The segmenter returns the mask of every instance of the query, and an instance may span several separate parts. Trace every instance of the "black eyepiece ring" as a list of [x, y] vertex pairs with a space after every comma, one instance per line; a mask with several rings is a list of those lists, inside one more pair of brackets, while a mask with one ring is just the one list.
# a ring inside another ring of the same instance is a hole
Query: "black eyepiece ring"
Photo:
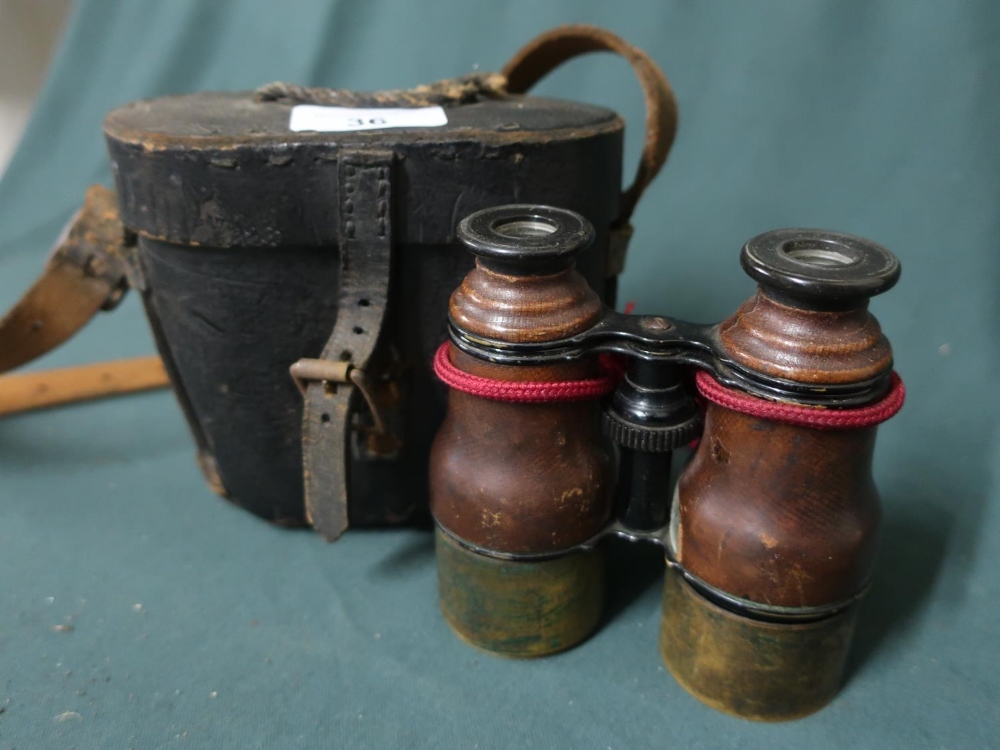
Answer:
[[793, 299], [817, 303], [834, 303], [864, 300], [891, 289], [901, 276], [899, 259], [887, 249], [871, 241], [847, 234], [815, 229], [782, 229], [764, 233], [748, 241], [741, 252], [741, 264], [746, 272], [761, 285]]
[[581, 215], [569, 210], [546, 206], [526, 204], [522, 205], [508, 205], [481, 210], [470, 215], [461, 221], [457, 230], [458, 239], [478, 257], [482, 265], [490, 270], [517, 275], [537, 275], [556, 272], [571, 266], [575, 255], [593, 242], [595, 235], [592, 225]]

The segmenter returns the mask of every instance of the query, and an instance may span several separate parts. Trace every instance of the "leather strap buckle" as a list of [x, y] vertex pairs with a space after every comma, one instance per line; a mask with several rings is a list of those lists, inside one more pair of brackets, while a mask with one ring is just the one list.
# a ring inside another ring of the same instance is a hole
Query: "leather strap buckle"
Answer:
[[[333, 330], [318, 359], [299, 360], [292, 373], [304, 395], [302, 451], [306, 517], [317, 531], [330, 542], [338, 538], [349, 525], [349, 500], [352, 466], [362, 454], [355, 450], [354, 434], [366, 433], [368, 454], [387, 457], [398, 450], [399, 442], [386, 428], [385, 410], [391, 405], [392, 386], [365, 374], [376, 367], [373, 358], [388, 308], [392, 253], [392, 194], [394, 153], [389, 149], [342, 149], [338, 155], [339, 259], [340, 264], [337, 315]], [[358, 429], [356, 404], [358, 392], [365, 400], [372, 423]], [[352, 384], [355, 388], [336, 387], [340, 384]]]
[[346, 384], [355, 386], [367, 404], [374, 423], [370, 433], [383, 438], [393, 437], [379, 409], [379, 400], [370, 381], [362, 369], [353, 366], [350, 362], [303, 358], [290, 366], [290, 374], [298, 389], [303, 396], [307, 394], [309, 382], [321, 382], [328, 385]]

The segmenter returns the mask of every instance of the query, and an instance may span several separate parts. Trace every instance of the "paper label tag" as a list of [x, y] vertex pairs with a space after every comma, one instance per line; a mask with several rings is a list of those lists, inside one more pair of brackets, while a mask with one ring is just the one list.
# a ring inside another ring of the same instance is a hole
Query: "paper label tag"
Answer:
[[289, 125], [290, 130], [294, 132], [310, 131], [317, 132], [339, 132], [394, 128], [410, 128], [439, 127], [447, 124], [447, 118], [442, 107], [436, 106], [417, 108], [355, 108], [309, 105], [297, 105], [292, 108]]

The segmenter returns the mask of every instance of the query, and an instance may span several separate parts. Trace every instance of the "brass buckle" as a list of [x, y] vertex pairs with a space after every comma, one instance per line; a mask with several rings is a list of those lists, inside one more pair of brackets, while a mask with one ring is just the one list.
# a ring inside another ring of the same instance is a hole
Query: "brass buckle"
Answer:
[[378, 406], [377, 401], [363, 370], [353, 366], [350, 362], [303, 358], [291, 365], [290, 372], [292, 378], [301, 394], [305, 396], [310, 383], [317, 382], [332, 384], [351, 384], [358, 388], [370, 410], [374, 424], [371, 431], [378, 435], [390, 435]]

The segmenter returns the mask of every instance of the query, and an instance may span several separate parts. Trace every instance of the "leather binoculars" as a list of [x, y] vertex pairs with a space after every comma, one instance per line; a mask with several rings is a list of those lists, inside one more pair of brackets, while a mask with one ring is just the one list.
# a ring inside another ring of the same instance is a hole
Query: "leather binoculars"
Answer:
[[[839, 688], [860, 599], [870, 583], [881, 516], [871, 468], [877, 425], [902, 407], [904, 388], [893, 370], [890, 345], [868, 308], [869, 298], [891, 288], [901, 275], [897, 257], [875, 243], [847, 234], [797, 228], [767, 232], [748, 241], [739, 256], [743, 269], [759, 284], [757, 293], [721, 324], [699, 325], [668, 317], [622, 314], [605, 307], [574, 267], [574, 258], [595, 236], [588, 221], [572, 211], [537, 205], [512, 205], [478, 211], [461, 221], [457, 235], [477, 261], [449, 302], [449, 338], [434, 358], [435, 373], [450, 387], [447, 414], [432, 447], [430, 477], [441, 609], [448, 624], [464, 641], [492, 653], [531, 658], [563, 651], [585, 640], [600, 625], [607, 586], [604, 541], [609, 535], [659, 544], [667, 560], [659, 644], [664, 663], [683, 688], [717, 709], [755, 720], [786, 720], [811, 713], [830, 701]], [[692, 458], [672, 489], [671, 454], [697, 441]]]

